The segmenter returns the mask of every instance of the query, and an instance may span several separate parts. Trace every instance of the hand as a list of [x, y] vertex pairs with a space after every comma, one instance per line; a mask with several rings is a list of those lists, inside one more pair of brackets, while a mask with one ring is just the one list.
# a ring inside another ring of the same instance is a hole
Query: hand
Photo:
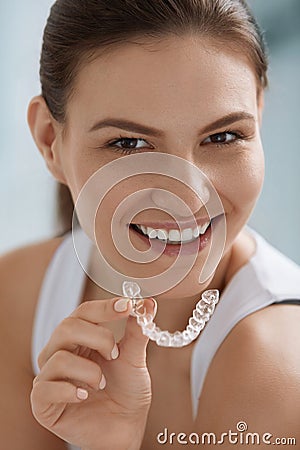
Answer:
[[[107, 300], [96, 300], [84, 302], [68, 317], [62, 321], [54, 331], [49, 341], [40, 354], [38, 360], [40, 372], [34, 380], [30, 398], [33, 415], [40, 424], [64, 440], [74, 445], [91, 450], [108, 449], [112, 450], [139, 449], [143, 438], [147, 417], [151, 402], [151, 382], [146, 363], [146, 350], [148, 338], [143, 335], [134, 317], [128, 317], [131, 310], [130, 302], [114, 298]], [[124, 337], [117, 345], [112, 332], [101, 323], [127, 318], [127, 322]], [[145, 308], [153, 315], [154, 303], [151, 299], [145, 299]], [[117, 312], [114, 308], [122, 305], [128, 308], [124, 311]]]

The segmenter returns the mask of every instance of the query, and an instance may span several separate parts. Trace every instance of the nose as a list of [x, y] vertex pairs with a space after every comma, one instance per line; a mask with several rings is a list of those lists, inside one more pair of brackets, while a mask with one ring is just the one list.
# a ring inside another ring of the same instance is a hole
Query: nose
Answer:
[[[176, 213], [179, 220], [194, 215], [199, 215], [199, 210], [209, 202], [210, 194], [208, 187], [208, 181], [205, 176], [193, 162], [187, 159], [178, 159], [175, 157], [169, 158], [168, 157], [165, 162], [167, 169], [163, 178], [157, 178], [161, 182], [155, 186], [151, 196], [153, 201], [156, 206], [170, 213]], [[160, 168], [158, 166], [158, 173]]]
[[172, 189], [172, 182], [168, 186], [152, 189], [151, 198], [155, 206], [171, 214], [176, 214], [177, 217], [183, 219], [189, 217], [194, 214], [197, 215], [199, 210], [209, 202], [209, 191], [206, 186], [198, 186], [197, 193], [194, 192], [191, 187], [181, 185], [179, 189], [177, 182], [177, 187]]

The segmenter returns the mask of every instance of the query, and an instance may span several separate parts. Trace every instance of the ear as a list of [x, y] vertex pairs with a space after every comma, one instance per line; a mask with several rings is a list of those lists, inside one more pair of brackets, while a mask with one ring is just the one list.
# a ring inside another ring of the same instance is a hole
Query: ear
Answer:
[[33, 98], [28, 107], [27, 120], [34, 140], [38, 148], [44, 159], [49, 170], [55, 178], [57, 180], [61, 183], [67, 185], [67, 183], [61, 163], [60, 153], [61, 149], [60, 140], [61, 130], [61, 126], [52, 116], [44, 99], [41, 95]]
[[261, 88], [258, 92], [257, 97], [258, 115], [259, 126], [261, 129], [262, 124], [262, 120], [264, 105], [264, 90], [262, 89]]

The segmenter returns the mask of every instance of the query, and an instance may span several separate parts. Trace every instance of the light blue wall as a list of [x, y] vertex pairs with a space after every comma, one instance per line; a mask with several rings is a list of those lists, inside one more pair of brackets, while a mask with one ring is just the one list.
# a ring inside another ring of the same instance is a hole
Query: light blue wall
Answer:
[[27, 107], [31, 97], [39, 93], [40, 89], [39, 85], [38, 70], [42, 32], [52, 0], [12, 0], [8, 2], [1, 0], [0, 5], [0, 30], [1, 35], [0, 48], [1, 67], [0, 76], [1, 95], [0, 110], [0, 163], [1, 171], [0, 184], [1, 218], [0, 248], [1, 252], [17, 246], [49, 236], [53, 231], [53, 211], [54, 199], [53, 192], [54, 182], [46, 169], [41, 156], [33, 143], [26, 121]]
[[[42, 33], [52, 0], [0, 0], [0, 24], [1, 36], [0, 51], [1, 63], [0, 80], [1, 92], [0, 115], [0, 165], [1, 169], [0, 188], [1, 216], [0, 252], [50, 236], [56, 231], [54, 216], [54, 181], [46, 169], [43, 160], [33, 142], [26, 123], [26, 111], [30, 98], [40, 92], [38, 75], [40, 50]], [[269, 40], [271, 53], [270, 89], [267, 94], [264, 120], [262, 132], [266, 159], [266, 175], [264, 189], [249, 223], [278, 248], [300, 264], [300, 210], [299, 206], [300, 186], [299, 176], [300, 164], [299, 132], [300, 100], [299, 84], [300, 72], [300, 30], [298, 25], [300, 17], [300, 0], [250, 0]]]
[[270, 55], [270, 87], [266, 95], [265, 111], [263, 121], [262, 133], [266, 163], [266, 173], [263, 191], [249, 224], [259, 231], [275, 246], [300, 264], [300, 149], [299, 140], [300, 118], [300, 19], [300, 0], [251, 0], [251, 4], [265, 33], [269, 45]]

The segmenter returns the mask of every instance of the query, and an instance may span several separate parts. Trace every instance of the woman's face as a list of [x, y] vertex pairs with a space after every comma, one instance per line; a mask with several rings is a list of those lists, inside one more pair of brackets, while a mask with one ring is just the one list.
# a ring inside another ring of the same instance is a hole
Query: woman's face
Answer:
[[[262, 188], [264, 169], [263, 150], [259, 131], [261, 108], [258, 103], [255, 73], [247, 58], [240, 52], [211, 42], [207, 39], [192, 37], [178, 38], [172, 37], [148, 46], [127, 44], [85, 65], [76, 78], [74, 94], [67, 106], [67, 119], [65, 134], [61, 135], [57, 143], [63, 174], [75, 201], [87, 180], [99, 169], [113, 160], [126, 157], [125, 153], [160, 152], [181, 157], [194, 164], [207, 176], [219, 195], [226, 215], [227, 237], [224, 254], [230, 249], [235, 239], [250, 216]], [[167, 189], [182, 198], [197, 218], [207, 214], [202, 203], [190, 189], [183, 189], [182, 185], [160, 175], [142, 174], [124, 181], [108, 192], [100, 207], [96, 222], [96, 233], [102, 252], [114, 268], [127, 275], [139, 277], [156, 275], [170, 266], [177, 257], [163, 254], [159, 259], [147, 264], [138, 264], [129, 261], [116, 251], [111, 236], [111, 219], [118, 205], [131, 194], [146, 187]], [[135, 216], [132, 222], [145, 225], [154, 222], [175, 221], [166, 211], [155, 209], [146, 209]], [[199, 291], [198, 277], [209, 248], [205, 248], [199, 255], [189, 276], [190, 295]], [[108, 118], [112, 121], [125, 120], [160, 131], [155, 133], [150, 130], [141, 132], [134, 125], [96, 126]], [[140, 251], [149, 249], [149, 244], [130, 228], [129, 235], [133, 246]], [[115, 233], [128, 225], [122, 219], [116, 224]]]

